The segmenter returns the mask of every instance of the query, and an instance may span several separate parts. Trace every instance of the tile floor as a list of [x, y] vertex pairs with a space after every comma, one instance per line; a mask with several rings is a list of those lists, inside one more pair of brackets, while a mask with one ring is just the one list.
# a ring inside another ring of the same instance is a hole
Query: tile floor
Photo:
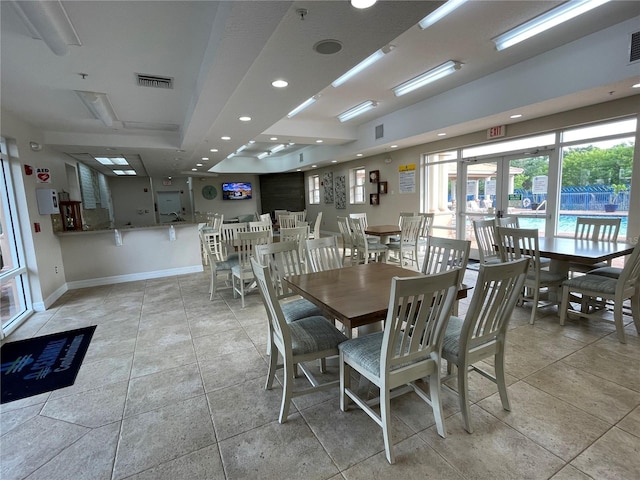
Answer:
[[[576, 479], [640, 479], [640, 339], [632, 326], [627, 324], [628, 344], [620, 345], [610, 324], [571, 322], [560, 328], [555, 310], [542, 309], [534, 326], [528, 326], [529, 308], [517, 306], [511, 322], [506, 363], [512, 412], [503, 411], [494, 384], [474, 374], [471, 383], [473, 435], [463, 431], [456, 393], [444, 389], [447, 439], [438, 437], [430, 409], [413, 394], [393, 400], [396, 464], [390, 467], [385, 458], [380, 428], [360, 410], [340, 411], [337, 389], [296, 399], [288, 423], [276, 423], [282, 387], [278, 384], [272, 391], [264, 391], [266, 333], [265, 312], [257, 293], [248, 294], [244, 310], [228, 289], [210, 303], [207, 291], [208, 273], [68, 291], [52, 309], [37, 314], [11, 336], [13, 340], [91, 325], [99, 325], [74, 386], [0, 406], [0, 477], [4, 480], [90, 480], [321, 479]], [[328, 375], [337, 375], [337, 364], [332, 363]]]

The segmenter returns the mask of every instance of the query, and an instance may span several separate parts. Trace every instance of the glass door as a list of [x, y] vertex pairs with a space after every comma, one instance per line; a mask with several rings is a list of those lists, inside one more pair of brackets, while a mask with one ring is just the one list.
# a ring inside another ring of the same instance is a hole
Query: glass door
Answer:
[[545, 235], [547, 219], [551, 216], [546, 214], [549, 207], [549, 152], [536, 152], [534, 156], [526, 153], [514, 155], [489, 157], [478, 160], [464, 160], [462, 171], [462, 188], [461, 229], [459, 236], [472, 242], [472, 251], [471, 258], [477, 259], [477, 246], [473, 229], [473, 220], [510, 216], [517, 217], [520, 228], [537, 228], [541, 235]]
[[5, 141], [1, 140], [0, 186], [0, 309], [2, 330], [1, 335], [2, 339], [14, 329], [31, 314], [31, 301], [28, 286], [27, 273], [18, 223], [13, 186]]

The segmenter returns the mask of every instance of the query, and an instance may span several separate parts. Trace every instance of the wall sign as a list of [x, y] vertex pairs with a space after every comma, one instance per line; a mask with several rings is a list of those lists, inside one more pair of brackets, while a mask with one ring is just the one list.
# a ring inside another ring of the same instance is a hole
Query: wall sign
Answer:
[[51, 183], [51, 179], [50, 170], [49, 168], [37, 168], [36, 171], [37, 183]]
[[498, 126], [492, 127], [487, 130], [487, 139], [490, 139], [502, 137], [506, 136], [506, 127], [505, 125], [502, 125]]
[[399, 173], [399, 193], [415, 193], [416, 189], [416, 164], [406, 164], [398, 167]]

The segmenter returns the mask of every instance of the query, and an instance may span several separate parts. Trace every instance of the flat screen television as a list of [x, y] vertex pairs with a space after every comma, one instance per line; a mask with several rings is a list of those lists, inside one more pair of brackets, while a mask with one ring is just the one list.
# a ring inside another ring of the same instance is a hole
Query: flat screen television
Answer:
[[223, 183], [222, 188], [223, 200], [235, 200], [252, 199], [252, 187], [251, 183], [245, 182], [232, 182], [228, 183]]

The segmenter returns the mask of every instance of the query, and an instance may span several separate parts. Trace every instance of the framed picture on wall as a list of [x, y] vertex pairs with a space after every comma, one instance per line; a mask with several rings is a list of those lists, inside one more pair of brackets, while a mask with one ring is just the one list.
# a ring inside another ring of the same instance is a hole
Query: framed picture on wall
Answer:
[[383, 181], [385, 182], [379, 182], [379, 194], [387, 194], [388, 190], [388, 186], [387, 181]]
[[378, 183], [380, 177], [379, 170], [369, 171], [369, 179], [370, 183]]
[[374, 194], [370, 194], [370, 204], [373, 205], [378, 205], [379, 203], [379, 195], [375, 193]]

